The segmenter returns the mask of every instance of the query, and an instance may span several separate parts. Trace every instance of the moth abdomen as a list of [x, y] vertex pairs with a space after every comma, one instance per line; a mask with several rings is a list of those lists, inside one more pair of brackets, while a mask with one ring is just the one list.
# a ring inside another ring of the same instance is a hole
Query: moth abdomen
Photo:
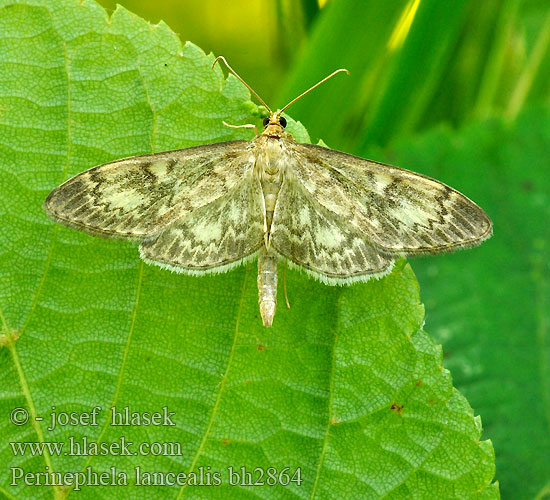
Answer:
[[259, 296], [259, 304], [260, 312], [264, 326], [271, 326], [275, 312], [277, 299], [277, 273], [278, 257], [273, 250], [269, 250], [263, 247], [258, 254], [258, 279], [257, 277]]

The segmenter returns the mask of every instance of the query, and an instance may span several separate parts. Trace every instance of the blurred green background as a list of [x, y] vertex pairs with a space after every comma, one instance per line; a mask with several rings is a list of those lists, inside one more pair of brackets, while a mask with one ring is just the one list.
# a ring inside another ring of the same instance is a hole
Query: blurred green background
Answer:
[[[368, 0], [293, 0], [256, 1], [122, 0], [123, 6], [154, 23], [164, 20], [184, 40], [191, 40], [208, 52], [224, 56], [241, 75], [273, 107], [280, 107], [336, 68], [347, 67], [352, 76], [340, 75], [294, 105], [288, 112], [305, 125], [314, 141], [322, 138], [330, 147], [403, 166], [438, 178], [464, 192], [487, 210], [495, 225], [495, 236], [476, 250], [412, 261], [426, 307], [426, 330], [444, 345], [446, 367], [451, 369], [456, 387], [464, 393], [484, 424], [484, 438], [492, 438], [497, 458], [497, 476], [503, 499], [550, 499], [550, 243], [550, 0]], [[115, 9], [115, 0], [99, 0], [106, 8]]]

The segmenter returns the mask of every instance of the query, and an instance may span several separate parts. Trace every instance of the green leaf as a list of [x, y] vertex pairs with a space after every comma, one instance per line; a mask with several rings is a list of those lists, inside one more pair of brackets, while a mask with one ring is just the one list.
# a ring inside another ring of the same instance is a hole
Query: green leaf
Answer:
[[418, 274], [426, 306], [429, 329], [444, 346], [446, 364], [452, 371], [456, 384], [483, 418], [485, 430], [495, 445], [498, 475], [504, 499], [547, 499], [549, 493], [550, 463], [550, 343], [548, 333], [550, 322], [550, 178], [548, 174], [548, 159], [550, 155], [550, 109], [539, 107], [525, 112], [512, 125], [495, 120], [471, 125], [459, 133], [446, 129], [440, 129], [413, 141], [404, 142], [387, 154], [387, 159], [409, 168], [438, 178], [461, 190], [485, 208], [494, 221], [494, 236], [476, 250], [414, 261], [413, 268]]
[[[39, 208], [48, 192], [66, 178], [91, 166], [123, 156], [249, 136], [249, 132], [228, 129], [220, 122], [243, 123], [260, 114], [242, 85], [233, 78], [223, 79], [221, 69], [210, 70], [213, 59], [191, 44], [183, 45], [165, 25], [152, 26], [119, 7], [110, 19], [94, 1], [63, 0], [18, 2], [0, 0], [0, 328], [0, 411], [0, 463], [6, 464], [0, 477], [0, 492], [6, 498], [154, 498], [276, 498], [497, 499], [492, 444], [480, 440], [481, 423], [442, 367], [442, 353], [422, 329], [425, 314], [411, 267], [402, 262], [384, 279], [347, 288], [327, 287], [296, 272], [286, 272], [291, 310], [280, 304], [273, 329], [262, 328], [258, 310], [254, 264], [219, 276], [199, 278], [173, 274], [142, 263], [131, 243], [100, 240], [53, 224]], [[13, 484], [14, 467], [28, 473], [109, 472], [127, 473], [128, 486], [83, 485], [79, 493], [71, 488]], [[69, 443], [70, 438], [108, 445], [126, 439], [137, 454], [121, 456], [114, 448], [107, 455], [16, 454], [10, 442]], [[147, 472], [198, 474], [220, 473], [222, 486], [135, 486], [136, 466]], [[131, 411], [173, 411], [174, 426], [110, 426], [110, 406]], [[229, 486], [228, 467], [245, 468], [258, 480], [257, 467], [295, 474], [288, 486]], [[51, 412], [89, 412], [96, 406], [103, 408], [96, 425], [69, 423], [49, 430]], [[21, 427], [6, 418], [17, 407], [27, 408], [31, 420]], [[164, 453], [138, 453], [139, 443], [165, 443]], [[305, 141], [308, 135], [299, 124], [291, 123], [290, 132]]]

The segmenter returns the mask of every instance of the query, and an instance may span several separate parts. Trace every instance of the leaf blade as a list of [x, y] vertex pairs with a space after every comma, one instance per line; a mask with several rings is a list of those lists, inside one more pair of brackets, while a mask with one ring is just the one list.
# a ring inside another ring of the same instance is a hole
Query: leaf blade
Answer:
[[[428, 372], [424, 389], [438, 395], [442, 413], [464, 415], [470, 428], [459, 438], [468, 441], [480, 430], [467, 405], [457, 403], [447, 374], [439, 369], [437, 349], [420, 329], [423, 319], [416, 282], [407, 266], [383, 280], [347, 289], [329, 288], [289, 271], [290, 311], [279, 310], [274, 329], [264, 330], [258, 316], [255, 269], [252, 265], [217, 277], [196, 278], [170, 274], [140, 263], [135, 248], [126, 243], [101, 241], [51, 224], [39, 210], [43, 197], [64, 177], [108, 160], [132, 154], [230, 138], [235, 133], [221, 126], [221, 120], [241, 122], [253, 111], [246, 92], [236, 82], [208, 69], [213, 58], [188, 43], [184, 48], [164, 26], [153, 28], [120, 8], [110, 20], [94, 2], [61, 1], [54, 10], [49, 2], [0, 8], [0, 19], [8, 21], [21, 38], [50, 26], [26, 51], [12, 49], [4, 53], [36, 61], [41, 53], [57, 56], [58, 94], [43, 80], [21, 71], [12, 91], [40, 92], [33, 102], [48, 94], [56, 105], [51, 119], [59, 133], [42, 142], [40, 127], [29, 127], [26, 152], [12, 153], [23, 142], [16, 132], [0, 148], [0, 203], [14, 208], [3, 217], [11, 233], [0, 233], [0, 303], [8, 329], [25, 327], [15, 346], [20, 362], [9, 362], [3, 349], [1, 405], [6, 414], [13, 405], [27, 406], [32, 399], [38, 415], [48, 417], [53, 404], [59, 411], [88, 411], [96, 405], [103, 408], [98, 426], [58, 427], [39, 436], [30, 427], [20, 434], [3, 420], [1, 434], [13, 440], [66, 442], [70, 436], [106, 444], [127, 438], [137, 442], [181, 443], [182, 455], [144, 456], [51, 456], [54, 471], [108, 471], [111, 466], [132, 475], [138, 465], [144, 471], [197, 472], [202, 465], [227, 474], [227, 467], [303, 467], [304, 485], [264, 487], [261, 494], [268, 498], [316, 497], [341, 498], [365, 489], [364, 478], [372, 483], [367, 491], [391, 495], [394, 488], [415, 487], [423, 478], [400, 459], [392, 461], [380, 438], [369, 443], [379, 462], [400, 472], [405, 485], [377, 480], [361, 445], [366, 430], [401, 443], [403, 438], [394, 434], [391, 399], [410, 387], [416, 373]], [[164, 406], [176, 412], [174, 426], [124, 428], [109, 425], [109, 406], [137, 411], [158, 411]], [[79, 494], [84, 499], [115, 495], [119, 498], [147, 498], [153, 494], [192, 498], [195, 488], [84, 487]], [[13, 455], [7, 441], [0, 443], [1, 461], [31, 471], [44, 470], [44, 460]], [[1, 121], [2, 132], [15, 122], [22, 131], [44, 117], [12, 106]], [[231, 488], [226, 477], [223, 487], [200, 490], [209, 497], [247, 498], [256, 493], [253, 487]], [[50, 488], [12, 487], [4, 476], [1, 485], [7, 495], [35, 498], [51, 497]], [[489, 466], [479, 458], [479, 474], [460, 488], [466, 493], [476, 487], [490, 488]], [[383, 322], [371, 333], [357, 323], [375, 321], [363, 307], [365, 299], [382, 314]], [[381, 365], [368, 353], [387, 342], [394, 347]], [[385, 374], [369, 380], [382, 380], [372, 398], [366, 383], [373, 368]], [[338, 469], [357, 467], [352, 484]], [[342, 455], [350, 450], [361, 458], [355, 465]], [[0, 64], [1, 82], [10, 74], [10, 67]], [[434, 481], [434, 485], [449, 491], [446, 481]], [[35, 279], [17, 279], [24, 270]], [[55, 151], [56, 164], [49, 161], [48, 151]], [[333, 415], [345, 417], [339, 424], [331, 422]], [[292, 124], [300, 135], [307, 136], [302, 127]], [[487, 455], [486, 444], [474, 452]], [[356, 377], [347, 369], [354, 360]], [[9, 104], [9, 91], [0, 104]], [[419, 399], [426, 406], [427, 392]], [[331, 397], [335, 413], [329, 411]]]

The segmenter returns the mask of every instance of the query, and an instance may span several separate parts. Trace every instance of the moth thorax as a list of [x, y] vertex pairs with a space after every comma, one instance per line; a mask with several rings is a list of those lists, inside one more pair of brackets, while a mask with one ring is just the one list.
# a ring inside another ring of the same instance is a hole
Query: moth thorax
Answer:
[[278, 176], [284, 164], [285, 159], [285, 155], [282, 143], [280, 140], [272, 138], [265, 138], [263, 146], [262, 165], [263, 174], [269, 176]]
[[260, 174], [262, 190], [265, 204], [267, 230], [270, 231], [273, 216], [282, 180], [284, 155], [281, 146], [280, 141], [271, 139], [266, 139], [264, 144], [263, 153], [260, 158]]
[[277, 270], [278, 256], [271, 251], [263, 247], [258, 254], [258, 276], [259, 306], [260, 312], [264, 326], [271, 326], [275, 312], [277, 297]]

